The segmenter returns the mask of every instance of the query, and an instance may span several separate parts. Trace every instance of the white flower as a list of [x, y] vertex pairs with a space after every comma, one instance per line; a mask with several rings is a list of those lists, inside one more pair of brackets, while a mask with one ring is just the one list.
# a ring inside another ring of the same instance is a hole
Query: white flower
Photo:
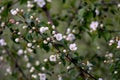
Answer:
[[12, 73], [11, 68], [9, 66], [6, 70], [7, 73], [10, 74]]
[[35, 64], [37, 66], [41, 63], [38, 61], [36, 61]]
[[55, 25], [52, 25], [52, 29], [55, 29]]
[[22, 50], [24, 49], [19, 49], [17, 53], [18, 55], [22, 55], [24, 51]]
[[47, 3], [43, 0], [34, 0], [34, 2], [36, 2], [39, 7], [42, 7]]
[[24, 60], [27, 62], [29, 60], [27, 55], [24, 55]]
[[40, 69], [44, 71], [45, 69], [45, 67], [43, 67]]
[[4, 39], [0, 39], [0, 46], [5, 46], [6, 44], [5, 40]]
[[17, 10], [11, 9], [10, 11], [12, 15], [15, 15], [19, 12]]
[[35, 74], [30, 75], [32, 76], [32, 78], [36, 79], [37, 77], [37, 75]]
[[77, 50], [76, 44], [74, 43], [69, 45], [70, 50], [75, 51]]
[[99, 15], [99, 10], [97, 8], [95, 11], [96, 15]]
[[104, 80], [102, 78], [98, 78], [98, 80]]
[[50, 41], [50, 38], [48, 36], [47, 41]]
[[52, 31], [52, 34], [55, 34], [56, 32], [57, 31]]
[[29, 48], [27, 48], [27, 51], [31, 53], [33, 52], [33, 49]]
[[117, 74], [118, 72], [119, 71], [114, 71], [114, 74]]
[[35, 68], [33, 67], [31, 67], [30, 72], [30, 73], [34, 72]]
[[28, 8], [32, 8], [34, 5], [30, 2], [32, 1], [28, 1], [27, 4], [27, 5]]
[[61, 75], [58, 75], [58, 80], [63, 80]]
[[118, 42], [118, 46], [120, 46], [120, 39]]
[[116, 6], [118, 6], [119, 9], [120, 7], [120, 3]]
[[19, 42], [19, 38], [17, 38], [16, 37], [15, 42]]
[[61, 33], [58, 33], [53, 36], [57, 39], [55, 40], [61, 41], [63, 38]]
[[49, 43], [45, 40], [42, 42], [45, 44]]
[[40, 33], [43, 33], [49, 29], [48, 27], [42, 27], [39, 29]]
[[46, 80], [46, 74], [42, 73], [39, 73], [40, 79], [41, 80]]
[[68, 28], [66, 34], [69, 34], [71, 30], [72, 29]]
[[28, 68], [32, 67], [31, 66], [31, 63], [27, 63], [26, 66]]
[[70, 66], [67, 66], [68, 71], [70, 68]]
[[56, 55], [51, 55], [49, 58], [49, 60], [55, 62], [56, 60]]
[[44, 62], [47, 62], [48, 60], [49, 59], [44, 59]]
[[90, 25], [90, 27], [94, 32], [97, 28], [99, 23], [96, 21], [92, 21]]
[[66, 39], [69, 41], [71, 41], [75, 40], [75, 38], [74, 34], [70, 33], [70, 35], [69, 33]]
[[63, 52], [66, 53], [67, 52], [64, 48]]
[[32, 47], [32, 43], [28, 43], [27, 45], [28, 47]]

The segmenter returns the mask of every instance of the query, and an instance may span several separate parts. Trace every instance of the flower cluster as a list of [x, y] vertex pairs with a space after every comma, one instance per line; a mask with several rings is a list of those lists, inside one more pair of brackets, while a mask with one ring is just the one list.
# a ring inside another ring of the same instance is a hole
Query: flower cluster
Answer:
[[40, 33], [44, 33], [46, 31], [50, 29], [47, 27], [42, 27], [39, 29]]
[[19, 9], [17, 8], [15, 9], [11, 9], [10, 11], [12, 15], [17, 15], [19, 11]]

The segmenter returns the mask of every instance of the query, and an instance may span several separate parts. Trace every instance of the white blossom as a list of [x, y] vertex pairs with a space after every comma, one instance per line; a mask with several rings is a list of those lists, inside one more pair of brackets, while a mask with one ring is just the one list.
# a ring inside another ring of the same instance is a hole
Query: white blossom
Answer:
[[118, 6], [119, 9], [120, 7], [120, 3], [116, 6]]
[[58, 33], [53, 36], [57, 39], [56, 40], [60, 41], [64, 38], [63, 37], [61, 33]]
[[49, 29], [48, 27], [42, 27], [39, 29], [40, 33], [43, 33]]
[[12, 15], [15, 15], [19, 12], [17, 10], [13, 9], [10, 10], [10, 11]]
[[55, 62], [56, 60], [56, 55], [51, 55], [49, 58], [49, 60]]
[[70, 68], [70, 66], [67, 66], [67, 70], [71, 69]]
[[46, 67], [41, 67], [41, 71], [42, 69], [44, 72], [45, 68]]
[[75, 43], [71, 44], [70, 43], [69, 48], [70, 50], [75, 51], [77, 50], [77, 47]]
[[75, 38], [74, 34], [70, 33], [70, 35], [69, 33], [66, 39], [69, 41], [71, 41], [75, 40]]
[[19, 38], [17, 38], [16, 37], [15, 42], [19, 42]]
[[1, 27], [4, 27], [5, 26], [5, 22], [2, 22], [1, 25]]
[[24, 29], [28, 27], [29, 26], [24, 25], [22, 28]]
[[27, 51], [31, 53], [33, 52], [33, 49], [29, 48], [27, 48]]
[[42, 8], [46, 3], [44, 0], [34, 0], [34, 2], [36, 2], [38, 6]]
[[96, 15], [99, 15], [99, 10], [97, 8], [95, 11]]
[[64, 48], [63, 52], [66, 53], [67, 52]]
[[0, 61], [1, 61], [5, 58], [3, 56], [0, 56]]
[[24, 60], [27, 62], [29, 60], [27, 55], [24, 55]]
[[40, 80], [46, 80], [46, 74], [42, 73], [37, 74], [40, 76]]
[[47, 40], [44, 40], [43, 43], [46, 44], [48, 43]]
[[34, 72], [35, 68], [33, 67], [31, 67], [30, 72], [30, 73]]
[[114, 71], [114, 74], [117, 74], [118, 72], [119, 71]]
[[32, 76], [32, 78], [36, 79], [37, 77], [37, 75], [35, 74], [30, 75]]
[[50, 41], [50, 38], [48, 36], [47, 41]]
[[66, 34], [69, 34], [71, 30], [72, 29], [68, 28]]
[[118, 42], [118, 46], [120, 47], [120, 39]]
[[61, 75], [58, 75], [58, 80], [63, 80]]
[[55, 34], [56, 32], [57, 31], [52, 31], [52, 34]]
[[32, 46], [32, 43], [28, 43], [27, 46], [30, 47]]
[[55, 29], [55, 25], [52, 25], [52, 29]]
[[97, 28], [99, 23], [97, 22], [99, 21], [92, 21], [90, 25], [90, 27], [94, 32]]
[[41, 63], [38, 61], [36, 61], [35, 64], [37, 66]]
[[6, 44], [5, 40], [4, 39], [0, 39], [0, 46], [5, 46]]
[[24, 49], [19, 49], [17, 53], [18, 55], [22, 55], [24, 51], [22, 50]]
[[11, 68], [9, 66], [6, 70], [7, 73], [10, 74], [12, 73]]
[[49, 59], [44, 59], [44, 62], [47, 62], [48, 60]]
[[98, 80], [103, 80], [103, 78], [98, 78]]
[[28, 8], [32, 8], [34, 5], [30, 2], [32, 1], [27, 1], [27, 6]]
[[26, 66], [28, 68], [32, 67], [31, 66], [31, 63], [27, 63]]

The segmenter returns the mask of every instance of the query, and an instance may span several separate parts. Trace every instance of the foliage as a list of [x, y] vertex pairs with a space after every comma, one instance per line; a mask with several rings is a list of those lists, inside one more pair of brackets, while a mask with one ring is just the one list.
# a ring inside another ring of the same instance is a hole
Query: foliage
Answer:
[[73, 0], [29, 0], [31, 1], [25, 0], [1, 0], [0, 3], [0, 79], [3, 80], [61, 80], [120, 80], [120, 59], [119, 55], [120, 51], [120, 32], [119, 28], [120, 24], [120, 4], [119, 0]]

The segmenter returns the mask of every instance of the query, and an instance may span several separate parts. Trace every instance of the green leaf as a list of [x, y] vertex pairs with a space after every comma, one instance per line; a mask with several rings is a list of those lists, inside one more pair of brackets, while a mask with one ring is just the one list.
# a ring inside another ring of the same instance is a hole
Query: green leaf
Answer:
[[82, 19], [83, 16], [86, 10], [84, 9], [86, 8], [81, 8], [83, 9], [79, 9], [78, 12], [78, 16], [79, 20]]
[[63, 65], [65, 66], [66, 65], [65, 54], [63, 53], [62, 52], [60, 58], [61, 60]]
[[50, 51], [50, 47], [46, 44], [43, 43], [40, 45], [42, 49], [43, 48], [46, 52], [48, 52]]
[[20, 0], [20, 4], [28, 3], [27, 2], [27, 0]]

